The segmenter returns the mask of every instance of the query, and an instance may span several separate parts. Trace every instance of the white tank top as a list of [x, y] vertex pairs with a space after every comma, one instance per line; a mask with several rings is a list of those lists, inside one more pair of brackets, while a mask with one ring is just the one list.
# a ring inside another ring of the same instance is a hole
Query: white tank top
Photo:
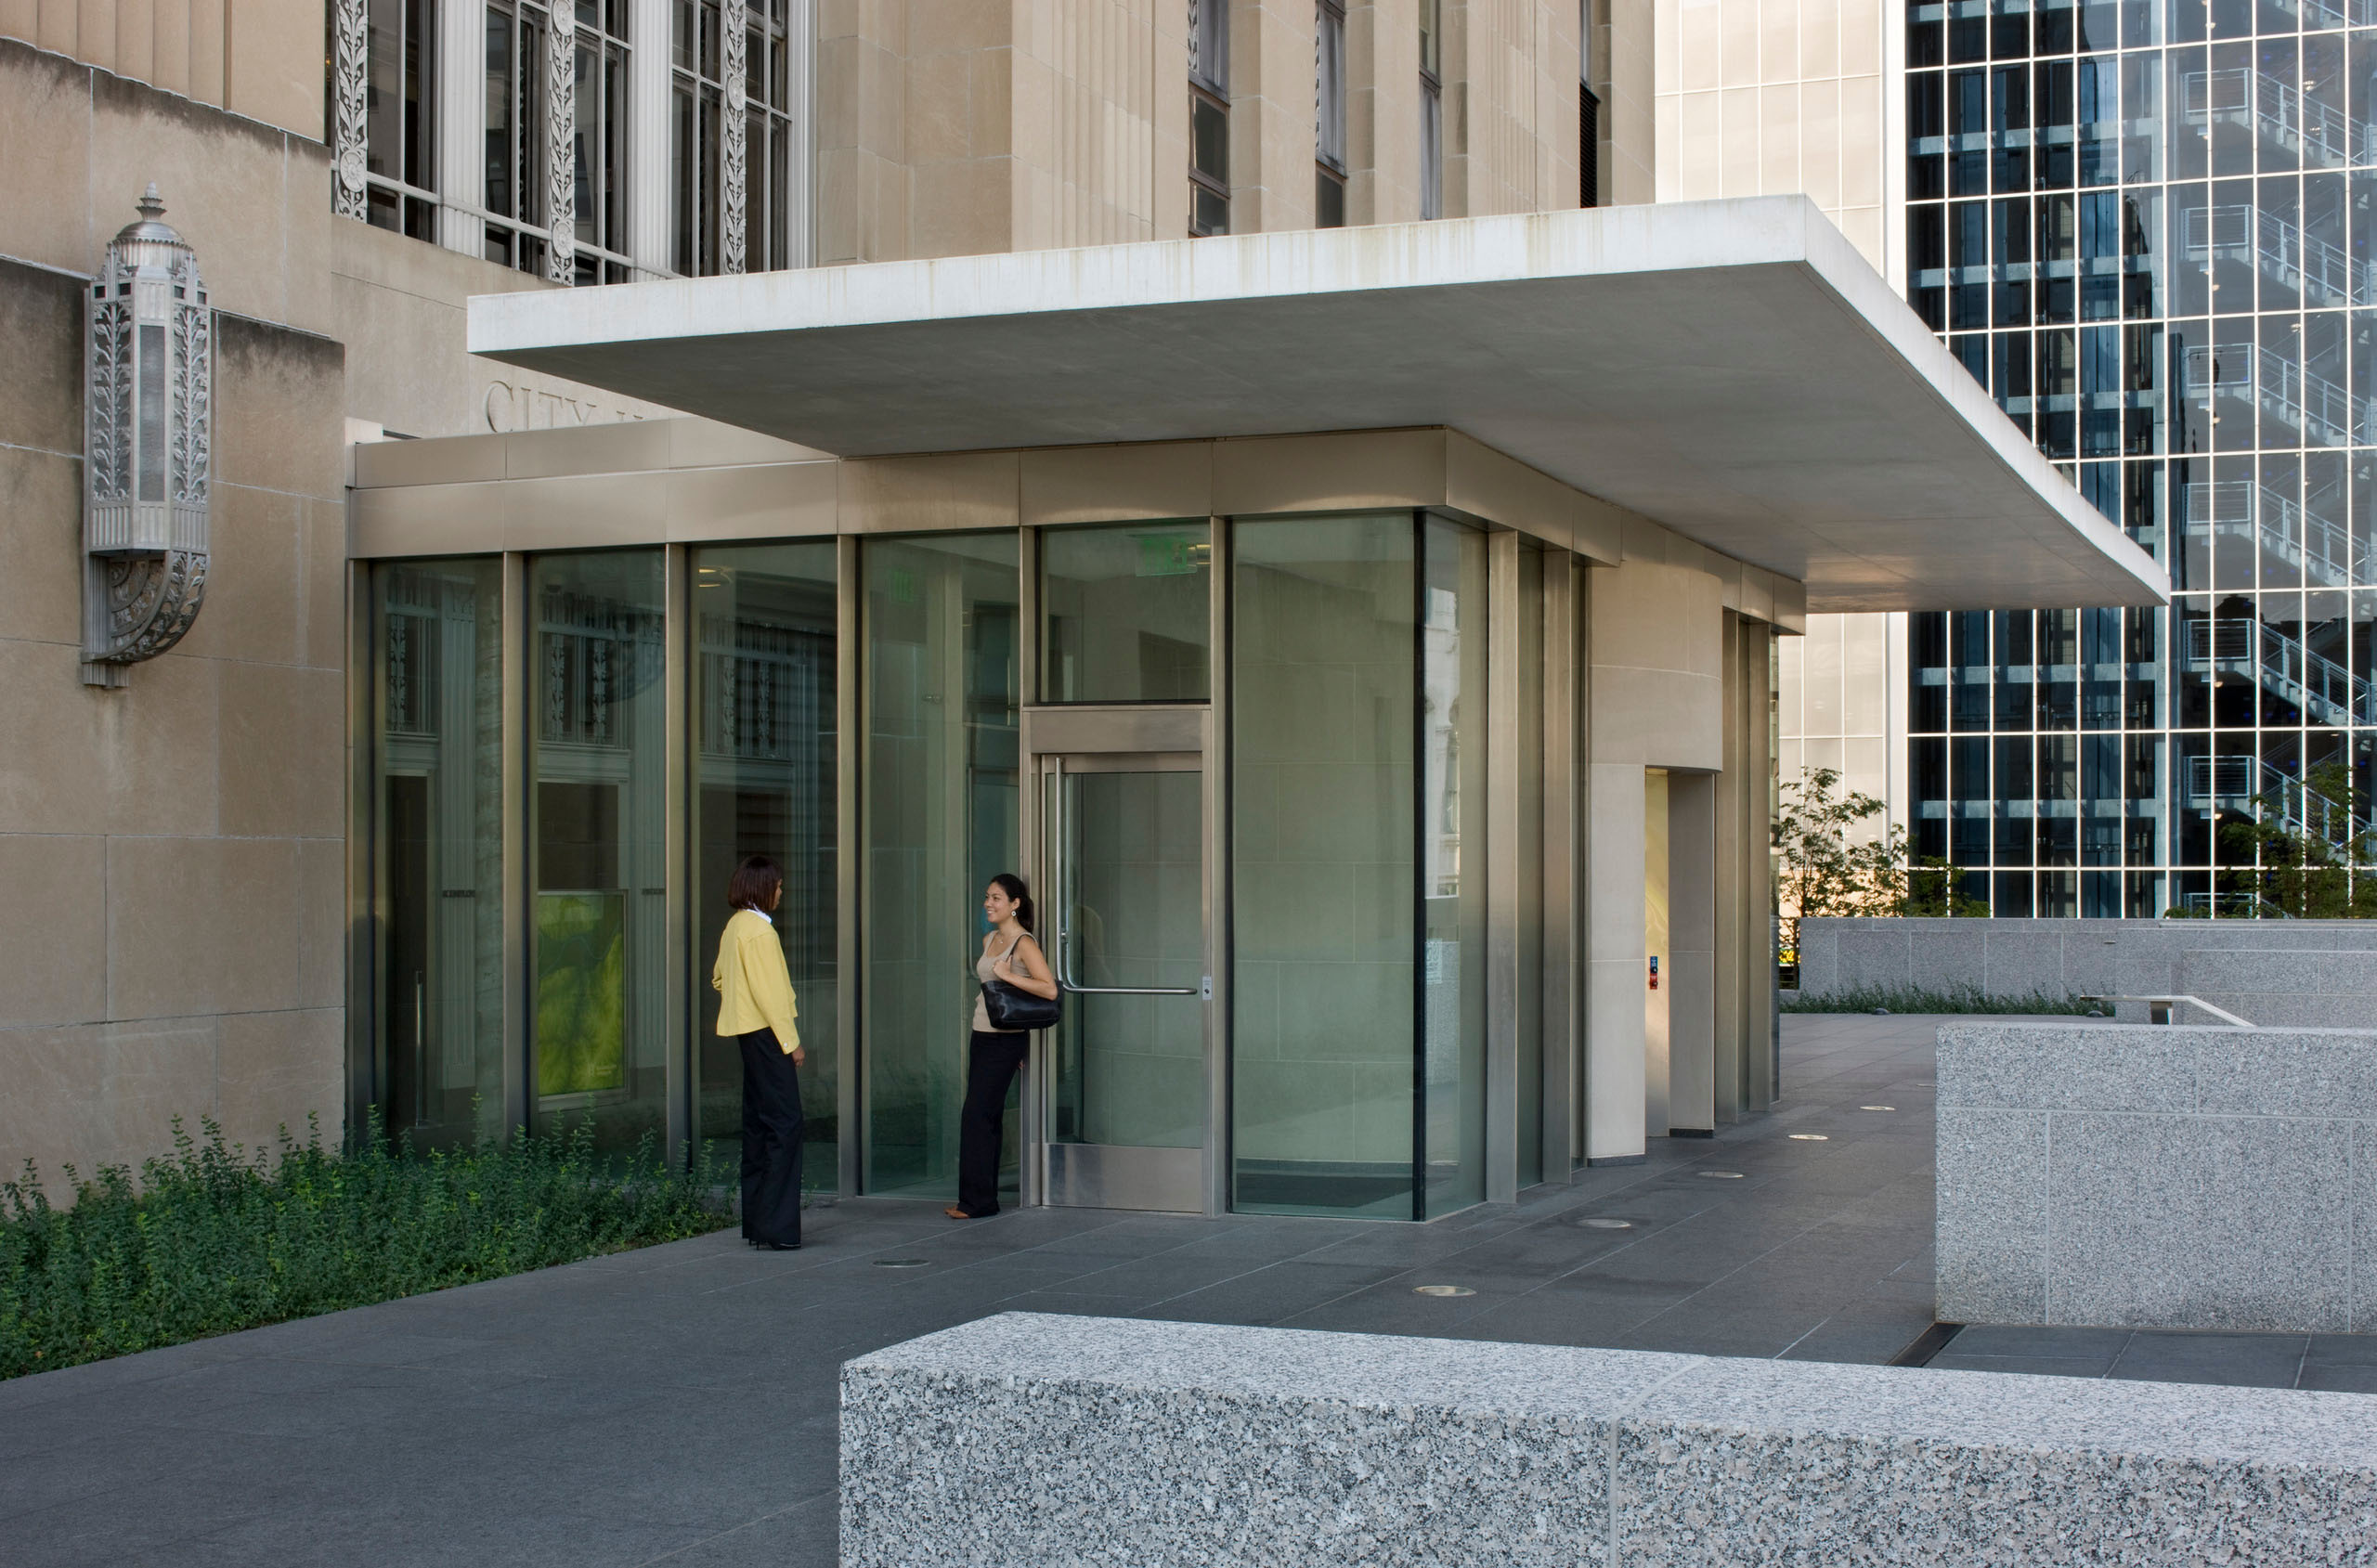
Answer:
[[[1024, 937], [1020, 934], [1003, 952], [994, 955], [986, 949], [977, 959], [975, 972], [979, 982], [988, 985], [994, 978], [993, 966], [998, 959], [1012, 955]], [[1028, 1030], [994, 1030], [988, 1016], [986, 1003], [979, 989], [974, 1001], [972, 1027], [976, 1032], [1014, 1032], [1028, 1033]]]

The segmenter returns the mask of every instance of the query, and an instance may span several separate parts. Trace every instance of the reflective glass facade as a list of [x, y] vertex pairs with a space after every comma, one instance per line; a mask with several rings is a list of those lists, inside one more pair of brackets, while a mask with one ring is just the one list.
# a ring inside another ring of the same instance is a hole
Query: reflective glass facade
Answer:
[[[1642, 960], [1603, 965], [1588, 940], [1643, 920], [1622, 882], [1587, 876], [1593, 813], [1636, 820], [1617, 784], [1646, 764], [1590, 759], [1592, 680], [1595, 573], [1620, 597], [1669, 583], [1472, 514], [1425, 502], [1360, 510], [917, 530], [856, 528], [835, 535], [366, 561], [357, 567], [356, 1105], [423, 1146], [589, 1125], [597, 1147], [736, 1163], [744, 1082], [709, 980], [734, 865], [756, 852], [786, 873], [775, 928], [799, 1003], [808, 1190], [946, 1201], [954, 1195], [988, 878], [1013, 870], [1032, 882], [1044, 952], [1067, 990], [1061, 1024], [1033, 1037], [1007, 1113], [1003, 1183], [1017, 1203], [1426, 1220], [1559, 1177], [1585, 1158], [1633, 1159], [1669, 1125], [1614, 1064], [1640, 1045]], [[1693, 724], [1762, 722], [1773, 633], [1709, 599], [1708, 626], [1652, 657], [1682, 661], [1700, 644], [1752, 650]], [[1697, 978], [1699, 1005], [1763, 1045], [1763, 966]], [[1589, 1067], [1588, 969], [1631, 1026]], [[565, 532], [579, 499], [539, 475], [513, 491]], [[1762, 738], [1734, 799], [1743, 826], [1762, 820], [1769, 779]], [[1764, 1099], [1729, 1089], [1691, 1128]], [[1615, 1082], [1607, 1127], [1586, 1113], [1592, 1084]], [[1702, 1030], [1702, 1082], [1723, 1059]], [[1682, 874], [1717, 888], [1707, 855]]]
[[2224, 868], [2218, 819], [2274, 800], [2303, 823], [2332, 820], [2309, 776], [2332, 763], [2367, 789], [2372, 702], [2371, 626], [2377, 614], [2371, 383], [2377, 369], [2377, 274], [2371, 270], [2377, 179], [2377, 10], [2313, 0], [2132, 0], [2085, 5], [1955, 0], [1911, 5], [1907, 22], [1909, 299], [1969, 371], [2096, 506], [2163, 562], [2179, 594], [2171, 612], [2101, 609], [1914, 615], [1910, 630], [1910, 817], [1916, 849], [1961, 867], [1965, 890], [2002, 916], [2251, 913], [2253, 897]]

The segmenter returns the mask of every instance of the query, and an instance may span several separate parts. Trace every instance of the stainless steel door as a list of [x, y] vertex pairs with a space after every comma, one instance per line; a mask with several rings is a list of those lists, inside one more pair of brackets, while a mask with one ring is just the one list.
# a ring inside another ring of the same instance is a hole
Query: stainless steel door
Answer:
[[1212, 991], [1207, 887], [1208, 782], [1201, 752], [1070, 752], [1040, 757], [1044, 886], [1050, 895], [1042, 924], [1065, 1001], [1064, 1017], [1050, 1040], [1045, 1110], [1045, 1195], [1049, 1203], [1196, 1212], [1207, 1208]]

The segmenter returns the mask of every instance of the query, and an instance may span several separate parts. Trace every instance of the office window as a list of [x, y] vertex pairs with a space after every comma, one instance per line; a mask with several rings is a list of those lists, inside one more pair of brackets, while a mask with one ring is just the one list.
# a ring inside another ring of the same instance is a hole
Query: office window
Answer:
[[1601, 204], [1598, 175], [1601, 101], [1593, 90], [1594, 68], [1594, 20], [1591, 0], [1580, 0], [1578, 12], [1579, 70], [1579, 155], [1580, 207], [1593, 207]]
[[435, 200], [431, 115], [435, 90], [435, 9], [432, 0], [369, 0], [366, 73], [366, 217], [373, 225], [418, 238], [431, 238]]
[[1190, 0], [1189, 19], [1190, 151], [1190, 233], [1197, 237], [1229, 233], [1227, 52], [1227, 0]]
[[672, 57], [671, 153], [675, 202], [672, 266], [682, 276], [712, 275], [721, 271], [720, 196], [721, 164], [722, 71], [721, 7], [717, 0], [677, 0], [673, 7]]
[[1346, 130], [1345, 14], [1340, 0], [1318, 0], [1316, 41], [1316, 225], [1322, 227], [1343, 227], [1345, 222]]
[[571, 151], [574, 168], [575, 281], [579, 284], [629, 281], [633, 276], [627, 252], [628, 0], [578, 0]]
[[798, 164], [805, 153], [793, 115], [797, 43], [789, 0], [754, 0], [746, 6], [746, 186], [743, 206], [746, 227], [745, 269], [773, 270], [803, 265], [807, 241], [800, 204], [806, 201], [806, 185]]
[[1420, 51], [1422, 100], [1420, 189], [1421, 217], [1427, 220], [1441, 216], [1443, 172], [1441, 68], [1441, 0], [1420, 0]]
[[545, 266], [543, 118], [542, 73], [548, 13], [526, 0], [489, 0], [485, 9], [483, 83], [485, 104], [485, 258], [530, 272], [542, 273]]

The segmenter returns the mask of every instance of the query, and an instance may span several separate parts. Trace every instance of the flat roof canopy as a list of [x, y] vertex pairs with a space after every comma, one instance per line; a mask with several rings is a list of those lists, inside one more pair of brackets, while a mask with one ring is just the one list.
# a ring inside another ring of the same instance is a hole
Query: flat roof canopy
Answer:
[[822, 268], [473, 298], [471, 351], [849, 457], [1444, 425], [1718, 551], [1806, 583], [1811, 611], [2152, 604], [2168, 593], [2162, 568], [2081, 498], [1812, 204], [1786, 197], [1617, 208]]

